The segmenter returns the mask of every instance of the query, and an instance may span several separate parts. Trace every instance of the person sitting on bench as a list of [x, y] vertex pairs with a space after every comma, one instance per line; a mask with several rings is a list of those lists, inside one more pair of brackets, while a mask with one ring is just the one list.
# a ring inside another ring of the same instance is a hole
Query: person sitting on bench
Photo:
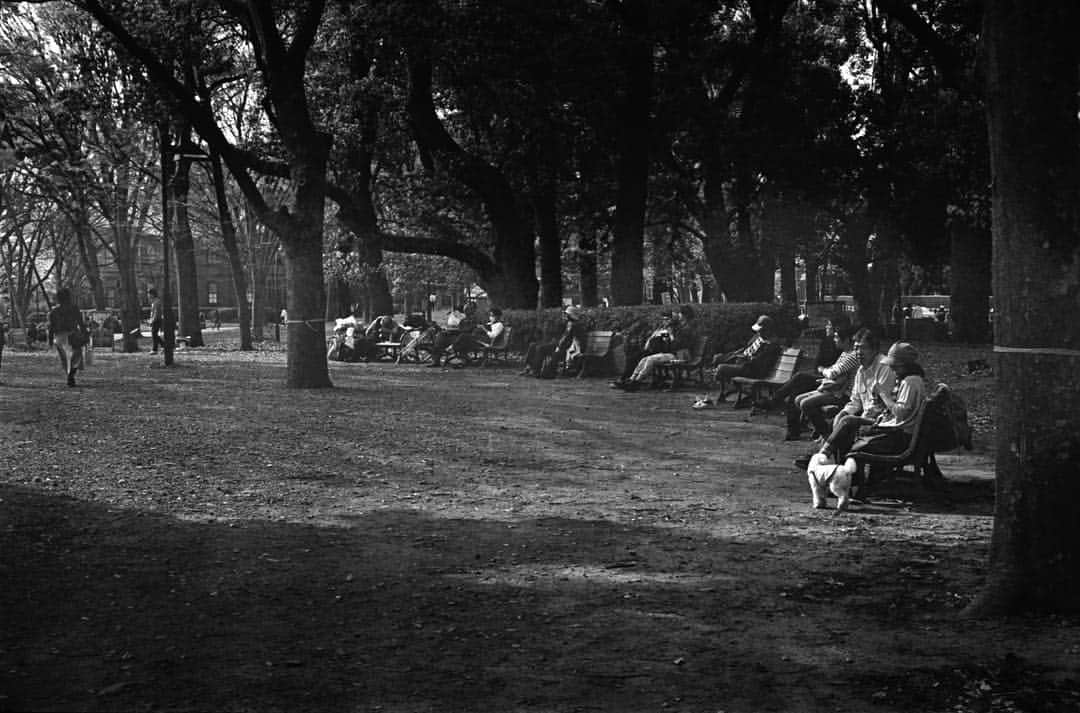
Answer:
[[759, 400], [754, 407], [768, 411], [784, 406], [787, 419], [787, 432], [784, 440], [799, 440], [801, 433], [801, 423], [804, 415], [811, 420], [819, 435], [824, 436], [829, 430], [822, 413], [821, 409], [829, 405], [842, 406], [848, 400], [849, 381], [859, 367], [859, 358], [853, 346], [852, 331], [848, 328], [837, 331], [835, 338], [841, 349], [832, 363], [817, 366], [815, 370], [796, 373], [769, 398]]
[[492, 308], [489, 312], [489, 317], [487, 325], [478, 325], [468, 332], [462, 332], [452, 345], [454, 354], [466, 361], [468, 354], [482, 351], [486, 348], [494, 346], [505, 330], [505, 325], [502, 321], [502, 310], [498, 308]]
[[611, 383], [612, 387], [628, 391], [635, 391], [645, 382], [651, 382], [657, 365], [680, 359], [686, 359], [698, 340], [698, 331], [693, 308], [689, 305], [683, 305], [673, 314], [669, 329], [670, 337], [654, 347], [656, 351], [641, 357], [637, 362], [632, 374], [628, 378]]
[[728, 381], [733, 377], [742, 376], [753, 378], [764, 378], [777, 361], [782, 350], [781, 345], [775, 341], [776, 334], [772, 318], [767, 315], [760, 315], [751, 328], [755, 334], [745, 347], [714, 357], [712, 375], [713, 381], [719, 385], [719, 395], [714, 399], [717, 403], [725, 401], [728, 394], [726, 387]]
[[524, 360], [525, 366], [519, 375], [541, 377], [545, 360], [549, 360], [554, 372], [547, 376], [570, 376], [580, 370], [581, 356], [585, 350], [588, 328], [582, 308], [574, 304], [566, 307], [563, 313], [565, 325], [562, 333], [557, 341], [541, 342], [531, 342], [528, 346]]
[[874, 405], [870, 412], [875, 414], [871, 421], [865, 411], [861, 417], [842, 412], [834, 423], [833, 430], [820, 452], [840, 464], [855, 452], [884, 454], [899, 453], [905, 449], [914, 435], [915, 424], [926, 399], [926, 388], [923, 368], [918, 363], [918, 352], [910, 343], [898, 342], [891, 346], [886, 356], [878, 360], [879, 365], [890, 370], [892, 385], [888, 378], [872, 383], [855, 384], [869, 390], [869, 394], [863, 394], [863, 399], [870, 398]]
[[469, 334], [476, 326], [475, 314], [476, 310], [476, 302], [470, 302], [463, 306], [456, 306], [448, 313], [445, 328], [437, 331], [433, 337], [433, 342], [429, 348], [433, 360], [428, 366], [432, 368], [441, 368], [444, 354], [448, 351], [462, 334]]

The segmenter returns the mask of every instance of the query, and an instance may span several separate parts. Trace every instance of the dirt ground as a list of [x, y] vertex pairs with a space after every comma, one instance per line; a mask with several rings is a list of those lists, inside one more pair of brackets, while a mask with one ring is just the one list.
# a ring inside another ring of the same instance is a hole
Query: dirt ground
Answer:
[[[981, 586], [992, 523], [992, 450], [983, 432], [974, 450], [940, 458], [949, 484], [943, 493], [898, 480], [846, 514], [812, 509], [804, 475], [791, 464], [811, 444], [782, 442], [782, 417], [720, 408], [692, 411], [694, 391], [622, 393], [600, 379], [544, 381], [518, 377], [514, 368], [444, 370], [389, 364], [332, 364], [334, 390], [287, 391], [282, 352], [179, 351], [174, 368], [162, 368], [159, 356], [104, 353], [70, 390], [51, 354], [6, 350], [0, 381], [0, 711], [490, 711], [887, 712], [1080, 711], [1080, 622], [1055, 617], [970, 622], [959, 615]], [[970, 353], [942, 348], [937, 364], [971, 394], [975, 423], [986, 423], [992, 375], [957, 376]]]

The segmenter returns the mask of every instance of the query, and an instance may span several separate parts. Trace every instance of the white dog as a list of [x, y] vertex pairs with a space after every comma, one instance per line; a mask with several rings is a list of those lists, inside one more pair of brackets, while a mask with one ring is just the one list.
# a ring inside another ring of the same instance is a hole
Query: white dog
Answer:
[[827, 507], [826, 501], [830, 492], [838, 498], [837, 510], [846, 510], [850, 502], [852, 481], [857, 467], [854, 459], [848, 458], [844, 464], [834, 464], [831, 458], [822, 453], [816, 453], [811, 458], [807, 471], [808, 479], [812, 494], [813, 507], [821, 509]]

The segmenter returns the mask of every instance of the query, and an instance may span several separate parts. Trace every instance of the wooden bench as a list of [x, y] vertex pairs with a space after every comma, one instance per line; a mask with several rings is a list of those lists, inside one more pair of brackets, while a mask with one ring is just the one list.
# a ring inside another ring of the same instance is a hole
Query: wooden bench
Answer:
[[763, 378], [757, 378], [738, 376], [732, 378], [732, 382], [736, 386], [737, 394], [736, 404], [744, 399], [743, 387], [748, 389], [747, 397], [753, 402], [760, 398], [762, 389], [766, 389], [771, 393], [791, 379], [795, 372], [802, 353], [798, 347], [789, 347], [782, 352], [771, 374]]
[[613, 338], [616, 333], [612, 331], [591, 331], [587, 333], [581, 356], [581, 368], [578, 373], [578, 378], [585, 378], [590, 372], [604, 367], [597, 367], [597, 364], [603, 365], [610, 358]]
[[490, 361], [494, 362], [500, 354], [505, 364], [509, 362], [509, 352], [512, 330], [511, 326], [505, 326], [503, 331], [492, 345], [483, 347], [481, 359], [481, 366], [486, 366]]
[[913, 435], [904, 451], [894, 454], [882, 454], [854, 451], [849, 454], [860, 466], [884, 466], [885, 474], [874, 478], [872, 482], [869, 476], [866, 481], [868, 485], [877, 484], [882, 480], [902, 474], [906, 466], [912, 466], [912, 475], [930, 487], [938, 486], [944, 479], [942, 472], [937, 464], [934, 450], [927, 444], [926, 429], [934, 427], [927, 421], [924, 429], [924, 417], [927, 411], [927, 405], [925, 400], [915, 420]]
[[697, 373], [696, 383], [705, 384], [705, 368], [712, 360], [712, 338], [707, 336], [700, 336], [697, 341], [688, 359], [684, 360], [678, 359], [658, 365], [657, 376], [660, 380], [671, 379], [670, 388], [675, 389], [681, 386], [684, 378], [689, 380], [692, 374]]

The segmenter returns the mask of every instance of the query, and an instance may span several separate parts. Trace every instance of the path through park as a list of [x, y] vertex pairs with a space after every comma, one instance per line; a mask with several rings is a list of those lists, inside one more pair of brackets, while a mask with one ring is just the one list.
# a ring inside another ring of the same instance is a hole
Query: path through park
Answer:
[[[791, 463], [810, 443], [783, 443], [781, 417], [731, 409], [691, 410], [694, 392], [622, 394], [598, 379], [542, 381], [519, 377], [512, 368], [445, 370], [390, 364], [333, 364], [334, 390], [286, 391], [281, 351], [244, 352], [211, 349], [178, 351], [175, 368], [162, 368], [158, 357], [104, 352], [71, 390], [48, 353], [7, 351], [0, 376], [0, 710], [129, 711], [727, 711], [1071, 711], [1080, 708], [1080, 627], [1076, 621], [1046, 618], [972, 622], [958, 616], [980, 587], [992, 523], [992, 449], [984, 437], [973, 452], [942, 457], [949, 488], [934, 493], [904, 482], [848, 513], [812, 510], [805, 478]], [[943, 348], [937, 367], [973, 396], [973, 416], [988, 409], [992, 375], [955, 376], [968, 354]]]

